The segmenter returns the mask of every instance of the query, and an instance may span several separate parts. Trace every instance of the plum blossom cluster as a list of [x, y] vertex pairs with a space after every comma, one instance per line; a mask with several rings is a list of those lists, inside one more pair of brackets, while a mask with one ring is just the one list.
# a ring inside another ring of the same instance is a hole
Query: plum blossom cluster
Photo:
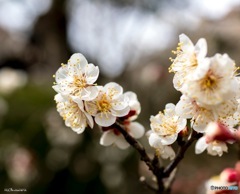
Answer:
[[[53, 87], [56, 92], [55, 99], [57, 106], [57, 110], [67, 126], [80, 135], [88, 127], [93, 128], [95, 124], [101, 127], [102, 135], [100, 139], [100, 144], [104, 146], [115, 145], [121, 149], [125, 149], [130, 145], [140, 154], [141, 158], [152, 172], [156, 181], [153, 185], [147, 183], [145, 176], [140, 180], [157, 193], [169, 193], [172, 182], [174, 178], [177, 166], [184, 156], [185, 152], [196, 139], [195, 151], [196, 155], [202, 153], [206, 150], [208, 154], [215, 156], [222, 156], [224, 152], [228, 152], [228, 145], [236, 142], [240, 147], [240, 79], [237, 74], [238, 68], [233, 60], [226, 54], [216, 54], [211, 57], [207, 57], [207, 45], [206, 40], [202, 38], [194, 45], [190, 39], [182, 33], [179, 37], [179, 43], [177, 49], [173, 53], [177, 56], [173, 59], [170, 59], [172, 63], [169, 69], [174, 75], [173, 82], [174, 88], [182, 94], [179, 101], [176, 105], [171, 103], [166, 104], [165, 109], [154, 116], [150, 116], [150, 125], [151, 129], [147, 133], [149, 145], [156, 150], [153, 158], [149, 157], [145, 149], [136, 139], [141, 138], [145, 131], [143, 126], [136, 120], [141, 111], [141, 107], [136, 94], [130, 91], [124, 93], [122, 88], [118, 83], [110, 82], [103, 86], [96, 84], [99, 74], [99, 67], [87, 62], [86, 58], [80, 53], [73, 54], [65, 65], [63, 63], [54, 76], [56, 80]], [[221, 192], [209, 190], [209, 185], [217, 186], [240, 186], [240, 164], [237, 163], [236, 168], [232, 169], [226, 169], [217, 177], [210, 179], [206, 185], [208, 194], [232, 193], [233, 192], [221, 191]], [[174, 160], [164, 167], [158, 158]], [[178, 152], [176, 153], [171, 145], [178, 143]]]
[[[179, 43], [177, 49], [172, 52], [176, 55], [175, 59], [169, 58], [172, 62], [168, 72], [174, 72], [173, 84], [175, 89], [181, 92], [182, 96], [177, 104], [167, 104], [164, 111], [156, 115], [151, 117], [151, 130], [149, 133], [149, 144], [160, 152], [161, 157], [174, 159], [174, 152], [170, 146], [177, 140], [179, 132], [183, 136], [184, 133], [189, 132], [191, 128], [196, 132], [204, 135], [198, 140], [195, 151], [197, 154], [201, 153], [206, 149], [210, 155], [217, 155], [221, 156], [223, 152], [227, 152], [227, 143], [233, 143], [235, 140], [235, 131], [234, 127], [239, 124], [239, 104], [240, 86], [239, 77], [237, 77], [237, 68], [233, 60], [226, 54], [216, 54], [211, 57], [207, 57], [207, 45], [206, 40], [202, 38], [194, 45], [190, 39], [184, 34], [179, 35]], [[190, 127], [187, 127], [187, 120], [190, 124]]]
[[135, 93], [131, 92], [127, 92], [123, 93], [123, 89], [119, 84], [112, 82], [103, 86], [97, 85], [96, 81], [97, 81], [99, 74], [99, 67], [87, 62], [86, 58], [81, 53], [77, 53], [72, 55], [66, 64], [62, 64], [54, 76], [56, 81], [55, 82], [53, 88], [57, 93], [55, 96], [55, 100], [57, 105], [57, 110], [65, 122], [65, 125], [69, 127], [78, 134], [84, 132], [85, 128], [88, 127], [93, 128], [95, 123], [101, 127], [103, 132], [100, 142], [100, 144], [107, 146], [113, 144], [114, 144], [123, 149], [128, 147], [128, 144], [118, 130], [116, 123], [121, 126], [135, 138], [139, 138], [143, 136], [144, 132], [144, 128], [139, 122], [131, 122], [136, 119], [141, 109], [140, 104]]

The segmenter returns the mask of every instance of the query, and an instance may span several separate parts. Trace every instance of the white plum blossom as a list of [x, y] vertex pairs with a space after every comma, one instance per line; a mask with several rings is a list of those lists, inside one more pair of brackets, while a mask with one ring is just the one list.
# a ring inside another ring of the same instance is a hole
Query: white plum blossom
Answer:
[[60, 94], [56, 94], [58, 95], [55, 95], [55, 100], [57, 104], [57, 110], [62, 117], [65, 121], [65, 125], [68, 127], [72, 128], [72, 130], [79, 134], [83, 132], [87, 126], [88, 124], [92, 129], [93, 127], [93, 120], [91, 116], [87, 113], [86, 113], [84, 109], [84, 105], [82, 101], [77, 98], [68, 98]]
[[177, 90], [182, 91], [184, 90], [184, 85], [188, 78], [196, 69], [200, 63], [205, 63], [205, 57], [207, 53], [207, 45], [206, 40], [202, 38], [198, 40], [198, 41], [195, 46], [190, 39], [184, 34], [179, 35], [179, 43], [177, 49], [177, 51], [173, 51], [173, 53], [177, 55], [175, 59], [171, 59], [173, 62], [169, 69], [170, 72], [174, 72], [175, 74], [174, 78], [173, 79], [174, 86]]
[[204, 105], [199, 103], [195, 100], [185, 95], [182, 95], [179, 102], [176, 105], [176, 109], [175, 107], [176, 114], [183, 118], [190, 119], [191, 119], [191, 125], [194, 130], [201, 133], [205, 132], [205, 129], [208, 123], [215, 121], [220, 121], [226, 125], [232, 127], [238, 123], [239, 121], [238, 107], [239, 105], [238, 101], [234, 98], [223, 102], [218, 105], [210, 106]]
[[[141, 138], [144, 134], [144, 128], [141, 124], [137, 122], [133, 122], [138, 116], [140, 114], [141, 108], [140, 104], [135, 93], [128, 91], [130, 92], [126, 92], [123, 94], [126, 99], [128, 105], [130, 109], [129, 113], [125, 116], [121, 117], [118, 118], [118, 122], [121, 123], [124, 128], [133, 138], [137, 139]], [[102, 136], [100, 140], [100, 144], [104, 146], [108, 146], [113, 144], [122, 149], [129, 147], [129, 145], [126, 141], [122, 134], [120, 133], [115, 125], [113, 125], [109, 127], [103, 127], [103, 132]]]
[[[116, 127], [112, 126], [105, 128], [100, 140], [100, 144], [104, 146], [116, 145], [117, 147], [121, 149], [125, 149], [129, 147], [129, 145], [123, 136], [118, 130]], [[141, 138], [144, 134], [144, 128], [140, 123], [136, 122], [128, 122], [130, 123], [125, 123], [124, 128], [133, 138], [137, 139]]]
[[158, 135], [162, 144], [165, 145], [169, 145], [175, 142], [178, 136], [178, 133], [183, 130], [186, 126], [186, 119], [179, 117], [175, 112], [175, 105], [171, 103], [170, 103], [165, 106], [164, 114], [161, 112], [155, 116], [151, 116], [150, 120], [151, 122], [151, 127], [152, 131]]
[[164, 159], [168, 159], [172, 160], [174, 159], [176, 154], [175, 153], [171, 146], [167, 145], [163, 145], [161, 140], [157, 134], [153, 132], [150, 132], [149, 138], [149, 142], [150, 146], [156, 149], [156, 152], [158, 156]]
[[117, 117], [122, 117], [128, 114], [130, 109], [128, 105], [128, 104], [127, 100], [123, 94], [123, 90], [121, 86], [116, 83], [112, 82], [110, 82], [103, 87], [99, 87], [99, 93], [97, 97], [92, 101], [85, 101], [85, 107], [87, 112], [91, 115], [95, 117], [95, 121], [99, 126], [106, 127], [110, 126], [115, 123]]
[[89, 64], [83, 55], [79, 53], [75, 53], [77, 54], [73, 54], [69, 60], [67, 65], [63, 64], [62, 63], [62, 67], [60, 67], [56, 73], [55, 77], [56, 81], [55, 85], [53, 87], [55, 91], [62, 94], [63, 95], [68, 95], [73, 96], [82, 100], [86, 100], [87, 101], [92, 100], [97, 97], [98, 93], [98, 87], [94, 84], [98, 77], [99, 73], [99, 69], [98, 67], [93, 65], [94, 64]]
[[234, 75], [235, 75], [236, 69], [234, 61], [226, 54], [223, 55], [217, 54], [213, 57], [209, 58], [208, 63], [203, 63], [199, 64], [195, 71], [191, 76], [191, 79], [188, 80], [186, 84], [186, 89], [185, 93], [190, 97], [194, 99], [198, 102], [202, 104], [211, 105], [217, 105], [223, 102], [236, 96], [236, 88], [238, 88], [238, 82]]
[[[140, 103], [139, 103], [136, 93], [128, 91], [130, 92], [126, 92], [123, 94], [129, 108], [129, 110], [128, 114], [122, 117], [119, 117], [118, 120], [124, 127], [124, 128], [132, 137], [136, 139], [141, 138], [144, 134], [144, 128], [140, 123], [136, 122], [131, 122], [136, 119], [140, 113], [141, 109]], [[103, 131], [104, 131], [100, 140], [100, 144], [104, 146], [108, 146], [113, 144], [122, 149], [129, 147], [129, 145], [126, 141], [122, 135], [118, 130], [116, 126], [113, 125], [109, 127], [102, 127]]]
[[214, 121], [215, 119], [215, 117], [212, 111], [204, 107], [199, 106], [197, 102], [194, 100], [190, 98], [185, 95], [182, 95], [179, 102], [176, 105], [176, 109], [175, 107], [176, 114], [183, 118], [190, 119], [191, 119], [191, 125], [194, 130], [198, 132], [203, 133], [205, 128], [209, 122]]
[[213, 156], [217, 156], [215, 155], [222, 156], [223, 154], [223, 152], [227, 152], [228, 150], [228, 148], [225, 142], [216, 140], [214, 141], [210, 141], [212, 142], [207, 143], [206, 137], [204, 136], [200, 138], [197, 142], [195, 148], [195, 152], [196, 154], [200, 154], [206, 150], [207, 149], [208, 154], [209, 154]]

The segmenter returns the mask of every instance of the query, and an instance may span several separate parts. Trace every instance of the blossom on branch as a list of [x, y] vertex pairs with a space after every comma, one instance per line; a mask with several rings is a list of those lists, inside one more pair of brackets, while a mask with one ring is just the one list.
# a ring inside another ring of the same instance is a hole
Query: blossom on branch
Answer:
[[225, 125], [229, 127], [233, 127], [239, 123], [239, 118], [238, 108], [239, 104], [237, 100], [234, 98], [223, 102], [217, 105], [212, 106], [208, 105], [204, 105], [189, 97], [185, 95], [182, 95], [179, 102], [176, 105], [176, 114], [183, 118], [188, 119], [192, 119], [190, 120], [192, 128], [196, 131], [200, 133], [204, 133], [207, 125], [211, 122], [218, 121], [222, 122]]
[[175, 157], [175, 153], [171, 146], [167, 145], [163, 145], [161, 140], [157, 134], [153, 132], [150, 132], [149, 139], [149, 143], [151, 147], [155, 148], [156, 154], [160, 157], [164, 159], [168, 159], [173, 160]]
[[180, 91], [182, 92], [184, 91], [185, 83], [189, 78], [189, 74], [190, 76], [195, 71], [199, 64], [204, 63], [205, 63], [205, 57], [207, 53], [207, 45], [206, 40], [202, 38], [198, 40], [198, 41], [195, 46], [190, 39], [184, 34], [179, 35], [179, 43], [177, 49], [177, 51], [173, 51], [173, 53], [177, 55], [175, 59], [171, 59], [173, 63], [172, 64], [169, 69], [170, 72], [174, 72], [175, 74], [173, 80], [174, 85], [175, 89]]
[[[160, 142], [164, 145], [169, 145], [175, 142], [178, 136], [178, 133], [183, 130], [186, 126], [186, 119], [182, 118], [177, 115], [176, 114], [175, 109], [175, 105], [170, 103], [165, 106], [165, 108], [164, 113], [160, 112], [155, 116], [151, 116], [150, 120], [151, 122], [151, 126], [150, 124], [153, 133], [151, 134], [150, 133], [149, 141], [151, 140], [151, 135], [155, 134], [157, 134]], [[154, 144], [154, 142], [148, 142], [151, 144], [149, 145]]]
[[64, 96], [60, 94], [56, 94], [54, 98], [57, 104], [57, 110], [62, 117], [65, 121], [65, 125], [72, 128], [72, 130], [79, 134], [83, 132], [87, 126], [88, 124], [92, 129], [94, 124], [92, 118], [84, 109], [84, 105], [82, 101], [77, 98], [71, 98]]
[[123, 94], [126, 99], [128, 105], [130, 109], [129, 113], [126, 115], [122, 117], [117, 117], [117, 122], [121, 124], [121, 126], [117, 125], [116, 124], [108, 127], [102, 127], [103, 133], [100, 140], [100, 144], [104, 146], [106, 146], [115, 145], [121, 149], [125, 149], [125, 148], [129, 147], [129, 145], [121, 133], [119, 132], [118, 127], [123, 127], [123, 130], [126, 130], [130, 136], [131, 135], [133, 138], [137, 139], [141, 138], [144, 134], [145, 131], [143, 126], [139, 123], [137, 122], [133, 122], [138, 116], [139, 115], [141, 110], [141, 106], [137, 98], [137, 95], [133, 92], [128, 91]]
[[95, 121], [99, 126], [106, 127], [110, 126], [116, 122], [117, 117], [121, 117], [125, 116], [129, 113], [130, 109], [128, 105], [127, 99], [123, 94], [123, 90], [121, 86], [116, 83], [112, 82], [107, 84], [103, 87], [99, 87], [99, 93], [97, 97], [94, 100], [90, 101], [85, 101], [85, 106], [86, 110], [90, 115], [94, 116]]
[[227, 152], [228, 150], [228, 148], [225, 142], [216, 140], [207, 143], [207, 140], [205, 136], [202, 136], [197, 142], [195, 148], [195, 152], [196, 154], [200, 154], [206, 150], [207, 149], [208, 154], [212, 155], [213, 156], [217, 156], [215, 155], [222, 156], [223, 154], [223, 152]]
[[202, 104], [209, 105], [216, 105], [221, 103], [236, 96], [236, 90], [238, 82], [236, 78], [235, 80], [235, 75], [236, 69], [234, 61], [226, 54], [223, 55], [217, 54], [215, 56], [210, 58], [206, 58], [207, 62], [199, 64], [195, 71], [191, 76], [191, 78], [187, 81], [186, 86], [186, 91], [184, 91], [187, 95], [198, 102]]
[[66, 95], [73, 96], [82, 100], [90, 101], [96, 98], [98, 94], [98, 87], [94, 84], [98, 77], [99, 73], [99, 69], [98, 67], [93, 65], [94, 64], [89, 64], [83, 55], [79, 53], [75, 53], [77, 54], [73, 54], [69, 60], [67, 65], [63, 64], [57, 71], [55, 76], [56, 82], [53, 88], [56, 92], [63, 94], [61, 95]]

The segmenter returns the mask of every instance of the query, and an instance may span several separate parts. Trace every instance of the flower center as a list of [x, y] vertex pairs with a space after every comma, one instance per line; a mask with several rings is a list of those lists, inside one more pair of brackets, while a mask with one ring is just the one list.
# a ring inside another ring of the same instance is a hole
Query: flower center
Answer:
[[161, 114], [162, 119], [162, 123], [160, 124], [158, 129], [156, 130], [159, 131], [162, 136], [169, 136], [175, 134], [177, 130], [176, 119], [175, 117], [166, 117], [164, 114], [160, 113], [158, 114]]
[[74, 76], [73, 84], [78, 88], [82, 88], [81, 89], [85, 87], [86, 87], [87, 84], [86, 79], [84, 75], [79, 75], [81, 76]]
[[163, 122], [162, 127], [161, 125], [162, 129], [162, 132], [164, 136], [167, 136], [175, 134], [177, 130], [176, 129], [176, 125], [173, 123]]
[[103, 113], [109, 112], [109, 111], [112, 106], [108, 99], [106, 94], [104, 93], [99, 101], [97, 101], [97, 105], [98, 109], [100, 112], [105, 112]]
[[203, 91], [210, 90], [214, 90], [212, 89], [216, 88], [217, 84], [217, 80], [216, 76], [215, 76], [211, 73], [209, 73], [202, 79], [201, 84], [201, 88]]

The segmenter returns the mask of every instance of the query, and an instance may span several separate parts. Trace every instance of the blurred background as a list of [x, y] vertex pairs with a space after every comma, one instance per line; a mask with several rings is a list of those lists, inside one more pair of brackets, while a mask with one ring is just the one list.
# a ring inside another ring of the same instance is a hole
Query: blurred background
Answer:
[[[195, 42], [202, 37], [207, 39], [210, 56], [216, 53], [228, 53], [239, 65], [240, 55], [240, 0], [234, 0], [180, 0], [41, 0], [0, 0], [0, 193], [4, 193], [5, 188], [25, 188], [27, 193], [40, 194], [44, 193], [89, 194], [147, 194], [152, 192], [139, 183], [139, 176], [146, 175], [148, 183], [152, 181], [152, 177], [133, 149], [121, 150], [113, 146], [105, 148], [99, 145], [100, 130], [98, 128], [85, 130], [84, 134], [78, 135], [69, 128], [65, 127], [62, 120], [56, 111], [52, 86], [54, 80], [52, 76], [60, 66], [60, 62], [65, 64], [73, 52], [82, 52], [90, 62], [99, 66], [101, 74], [97, 84], [103, 85], [111, 80], [120, 83], [126, 91], [130, 90], [136, 92], [143, 108], [138, 120], [149, 130], [149, 117], [158, 113], [169, 102], [176, 103], [181, 95], [173, 89], [172, 79], [173, 75], [168, 73], [168, 68], [170, 64], [169, 57], [173, 57], [170, 51], [176, 48], [179, 34], [185, 33]], [[219, 159], [205, 154], [195, 156], [193, 145], [177, 171], [177, 178], [173, 185], [172, 194], [185, 194], [202, 193], [205, 180], [220, 172], [223, 168], [233, 166], [237, 159], [235, 146], [229, 146], [229, 152]], [[145, 137], [139, 140], [145, 145], [150, 154], [152, 150], [147, 145], [147, 141]]]

